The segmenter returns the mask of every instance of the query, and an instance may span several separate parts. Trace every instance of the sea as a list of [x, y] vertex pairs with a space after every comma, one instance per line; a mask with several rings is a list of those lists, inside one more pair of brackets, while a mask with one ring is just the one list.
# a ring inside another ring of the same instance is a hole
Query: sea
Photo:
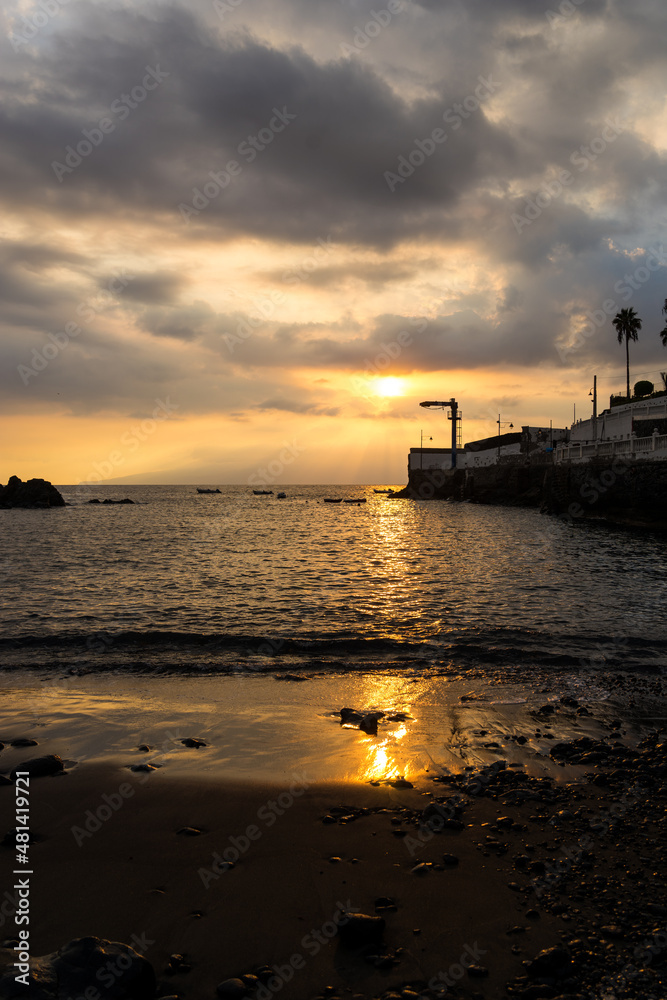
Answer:
[[[259, 497], [246, 485], [220, 487], [220, 494], [198, 494], [194, 486], [60, 486], [68, 506], [58, 510], [0, 510], [2, 553], [0, 662], [5, 669], [32, 668], [81, 674], [111, 670], [155, 674], [273, 673], [287, 675], [381, 671], [393, 673], [538, 677], [564, 672], [582, 678], [599, 669], [661, 673], [667, 658], [667, 580], [664, 535], [616, 528], [589, 521], [570, 523], [533, 510], [455, 502], [396, 499], [375, 491], [378, 486], [285, 486]], [[125, 499], [133, 504], [90, 504], [90, 499]], [[361, 504], [325, 503], [325, 499], [366, 500]]]

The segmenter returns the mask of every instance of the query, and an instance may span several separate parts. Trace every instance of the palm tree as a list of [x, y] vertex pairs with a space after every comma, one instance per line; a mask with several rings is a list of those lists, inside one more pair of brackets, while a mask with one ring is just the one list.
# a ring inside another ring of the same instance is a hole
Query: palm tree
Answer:
[[627, 396], [626, 397], [629, 402], [631, 397], [630, 391], [629, 370], [629, 340], [638, 341], [638, 331], [642, 329], [642, 321], [631, 307], [619, 311], [614, 318], [612, 322], [616, 329], [618, 337], [619, 344], [625, 340], [626, 350]]
[[[660, 334], [662, 341], [663, 346], [667, 347], [667, 324], [663, 330], [662, 330]], [[663, 315], [667, 315], [667, 298], [665, 301], [662, 311]]]

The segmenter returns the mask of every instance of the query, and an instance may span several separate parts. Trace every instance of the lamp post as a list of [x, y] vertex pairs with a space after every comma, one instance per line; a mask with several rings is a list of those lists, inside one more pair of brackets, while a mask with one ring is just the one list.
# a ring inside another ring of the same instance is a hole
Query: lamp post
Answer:
[[592, 423], [594, 438], [597, 442], [597, 375], [594, 375], [594, 381], [592, 390], [589, 391], [589, 396], [592, 396], [593, 400], [593, 408]]
[[498, 425], [498, 461], [500, 461], [501, 445], [501, 427], [509, 423], [509, 428], [512, 429], [513, 427], [513, 423], [506, 421], [501, 421], [501, 417], [499, 412], [498, 416], [498, 420], [496, 422]]

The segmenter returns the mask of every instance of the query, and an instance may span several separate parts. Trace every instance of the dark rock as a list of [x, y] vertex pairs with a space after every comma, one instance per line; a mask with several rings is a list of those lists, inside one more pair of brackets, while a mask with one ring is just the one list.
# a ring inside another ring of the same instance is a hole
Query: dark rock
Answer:
[[6, 486], [0, 486], [0, 508], [27, 508], [37, 509], [59, 507], [65, 506], [65, 502], [59, 491], [48, 482], [42, 479], [32, 479], [24, 484], [17, 476], [12, 476]]
[[89, 505], [90, 504], [114, 505], [118, 504], [123, 505], [130, 504], [134, 504], [134, 501], [128, 498], [118, 500], [107, 498], [101, 501], [95, 498], [88, 501]]
[[385, 926], [385, 921], [382, 917], [356, 913], [348, 914], [340, 924], [338, 930], [338, 935], [343, 945], [349, 948], [360, 948], [381, 943]]
[[378, 897], [375, 901], [375, 907], [376, 911], [396, 911], [397, 907], [394, 899], [390, 897]]
[[559, 978], [568, 971], [571, 963], [568, 951], [561, 945], [557, 945], [539, 952], [531, 961], [526, 963], [527, 974], [532, 978]]
[[181, 740], [181, 743], [185, 746], [189, 748], [197, 748], [204, 747], [208, 745], [204, 740], [196, 738], [186, 738]]
[[27, 771], [32, 777], [55, 775], [64, 771], [64, 763], [59, 755], [46, 755], [41, 757], [28, 760], [21, 763], [14, 768], [10, 774], [10, 779], [15, 780], [17, 772]]
[[29, 738], [18, 738], [13, 740], [12, 740], [10, 745], [15, 748], [24, 748], [36, 746], [39, 744], [36, 740]]
[[450, 867], [458, 866], [459, 862], [459, 858], [452, 854], [446, 853], [448, 854], [443, 854], [442, 859], [444, 864]]
[[378, 721], [384, 717], [384, 712], [380, 711], [368, 712], [360, 712], [351, 708], [342, 708], [339, 713], [341, 718], [341, 725], [353, 725], [370, 735], [377, 735], [377, 729]]
[[429, 862], [423, 862], [418, 864], [411, 869], [411, 873], [420, 876], [424, 876], [428, 874], [433, 867], [433, 863]]
[[141, 763], [137, 764], [129, 765], [129, 769], [134, 772], [151, 772], [156, 770], [163, 765], [155, 765], [148, 763]]
[[188, 826], [178, 830], [176, 835], [181, 835], [193, 837], [194, 836], [199, 836], [202, 832], [200, 829]]
[[168, 965], [166, 970], [168, 974], [172, 975], [178, 973], [187, 973], [191, 971], [191, 966], [181, 954], [172, 954], [169, 959]]
[[389, 782], [390, 786], [396, 789], [409, 789], [415, 787], [412, 783], [404, 778], [400, 778], [394, 779]]
[[150, 752], [152, 748], [147, 744], [141, 744], [137, 748], [139, 752]]
[[242, 980], [237, 978], [230, 978], [218, 984], [216, 988], [216, 995], [223, 1000], [243, 1000], [248, 994], [248, 989]]
[[605, 938], [612, 939], [621, 939], [625, 936], [621, 927], [617, 925], [606, 925], [600, 928], [601, 933]]
[[[128, 945], [90, 936], [71, 941], [56, 952], [32, 960], [28, 987], [16, 982], [13, 971], [0, 979], [0, 996], [5, 1000], [47, 1000], [58, 997], [79, 997], [85, 995], [99, 996], [100, 981], [105, 983], [105, 1000], [144, 1000], [155, 995], [157, 985], [153, 969], [149, 962]], [[114, 967], [113, 982], [108, 985], [110, 966]]]
[[488, 977], [490, 971], [485, 967], [478, 965], [473, 964], [473, 965], [468, 966], [467, 971], [469, 976], [473, 978], [481, 978]]

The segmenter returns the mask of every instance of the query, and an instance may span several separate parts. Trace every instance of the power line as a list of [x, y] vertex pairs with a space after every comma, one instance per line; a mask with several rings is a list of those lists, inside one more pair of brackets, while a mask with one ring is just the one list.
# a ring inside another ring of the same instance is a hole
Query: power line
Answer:
[[[623, 374], [617, 375], [603, 375], [605, 376], [597, 375], [598, 380], [607, 379], [620, 379], [626, 377], [626, 372], [621, 373]], [[637, 373], [635, 372], [631, 372], [632, 377], [636, 377], [640, 375], [658, 374], [660, 375], [663, 373], [659, 370], [654, 370], [650, 371]], [[667, 365], [667, 358], [666, 363]]]

